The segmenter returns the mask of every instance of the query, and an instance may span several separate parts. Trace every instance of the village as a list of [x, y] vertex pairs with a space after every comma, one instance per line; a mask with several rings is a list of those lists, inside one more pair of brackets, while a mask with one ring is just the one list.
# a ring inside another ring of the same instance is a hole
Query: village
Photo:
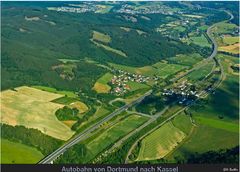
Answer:
[[103, 9], [104, 7], [100, 5], [95, 4], [90, 2], [84, 2], [81, 4], [68, 4], [68, 6], [56, 7], [48, 7], [48, 10], [52, 10], [62, 12], [78, 13], [95, 12], [96, 12]]
[[161, 5], [147, 6], [144, 8], [138, 8], [140, 9], [135, 8], [131, 5], [127, 4], [123, 4], [125, 5], [122, 5], [120, 9], [115, 12], [120, 13], [134, 14], [132, 15], [137, 14], [153, 14], [157, 13], [162, 14], [173, 15], [173, 12], [168, 10], [167, 6]]
[[185, 81], [178, 85], [170, 89], [164, 89], [162, 95], [165, 96], [165, 101], [169, 101], [171, 102], [177, 100], [177, 102], [181, 105], [189, 105], [193, 103], [199, 96], [198, 91], [197, 91], [195, 86], [189, 82]]
[[117, 95], [122, 95], [126, 93], [131, 90], [131, 88], [128, 83], [132, 81], [132, 82], [141, 83], [146, 83], [152, 78], [138, 74], [134, 74], [121, 70], [114, 70], [114, 75], [110, 82], [110, 84], [112, 87], [111, 93]]

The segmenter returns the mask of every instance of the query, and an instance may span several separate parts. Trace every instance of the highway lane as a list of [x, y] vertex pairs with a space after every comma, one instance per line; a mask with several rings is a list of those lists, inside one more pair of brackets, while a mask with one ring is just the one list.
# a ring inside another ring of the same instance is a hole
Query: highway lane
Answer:
[[130, 107], [139, 103], [147, 96], [149, 96], [152, 92], [152, 90], [147, 91], [144, 95], [140, 97], [136, 100], [116, 110], [112, 113], [107, 116], [92, 126], [88, 128], [81, 133], [80, 133], [73, 138], [68, 141], [63, 145], [40, 161], [39, 160], [39, 164], [48, 164], [52, 162], [58, 157], [62, 154], [69, 148], [81, 141], [89, 137], [90, 137], [91, 133], [101, 126], [104, 123], [110, 120], [110, 119], [124, 111]]

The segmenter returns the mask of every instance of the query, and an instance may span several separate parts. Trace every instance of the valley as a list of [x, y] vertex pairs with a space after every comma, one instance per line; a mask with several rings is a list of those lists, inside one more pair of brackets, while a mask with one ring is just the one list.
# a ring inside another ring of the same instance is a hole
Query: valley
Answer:
[[[62, 164], [123, 164], [188, 163], [195, 160], [192, 157], [204, 158], [211, 151], [222, 152], [239, 146], [239, 27], [235, 6], [223, 1], [219, 10], [218, 3], [212, 2], [203, 3], [198, 2], [101, 2], [75, 2], [71, 4], [66, 2], [46, 3], [26, 2], [2, 3], [2, 53], [1, 113], [2, 143], [2, 163], [13, 164], [17, 163]], [[26, 151], [26, 157], [22, 159], [18, 156]], [[234, 153], [234, 157], [232, 164], [238, 161]], [[12, 156], [5, 154], [8, 149]], [[214, 163], [222, 163], [213, 158]], [[228, 158], [223, 155], [221, 161]]]

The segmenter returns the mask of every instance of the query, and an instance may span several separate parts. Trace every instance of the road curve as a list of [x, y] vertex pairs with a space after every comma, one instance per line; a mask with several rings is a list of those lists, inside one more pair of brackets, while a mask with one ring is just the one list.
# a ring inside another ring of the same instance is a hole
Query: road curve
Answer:
[[130, 107], [141, 102], [145, 97], [150, 95], [152, 92], [152, 90], [147, 91], [144, 95], [140, 97], [136, 100], [128, 104], [123, 106], [124, 107], [119, 108], [112, 113], [107, 116], [92, 126], [88, 128], [81, 133], [80, 133], [73, 138], [68, 141], [63, 145], [53, 152], [37, 163], [39, 164], [49, 164], [53, 162], [55, 160], [69, 148], [81, 141], [89, 137], [89, 136], [92, 132], [98, 128], [104, 123], [108, 121], [115, 116], [124, 111]]

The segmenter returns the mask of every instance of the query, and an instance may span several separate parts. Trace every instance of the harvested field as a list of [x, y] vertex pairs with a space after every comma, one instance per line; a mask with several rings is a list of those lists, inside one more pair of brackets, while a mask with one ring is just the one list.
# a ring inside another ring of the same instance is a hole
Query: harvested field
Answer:
[[63, 96], [60, 94], [51, 93], [33, 88], [24, 86], [23, 87], [19, 87], [15, 89], [17, 91], [8, 90], [1, 92], [1, 122], [13, 126], [18, 125], [22, 125], [29, 128], [34, 128], [39, 130], [43, 133], [62, 140], [67, 140], [75, 133], [71, 129], [58, 120], [55, 115], [55, 111], [65, 105], [58, 104], [49, 101]]

